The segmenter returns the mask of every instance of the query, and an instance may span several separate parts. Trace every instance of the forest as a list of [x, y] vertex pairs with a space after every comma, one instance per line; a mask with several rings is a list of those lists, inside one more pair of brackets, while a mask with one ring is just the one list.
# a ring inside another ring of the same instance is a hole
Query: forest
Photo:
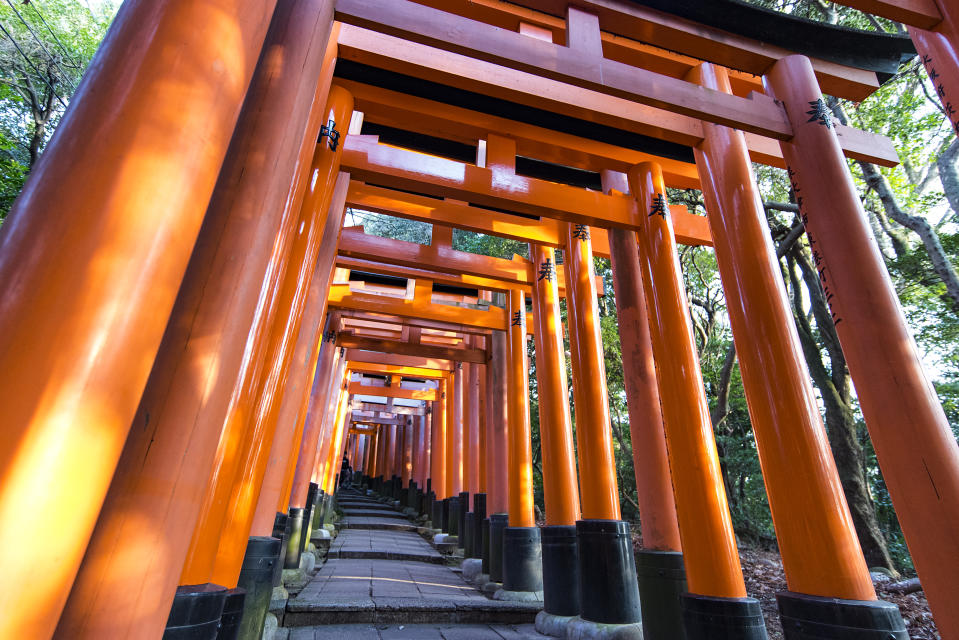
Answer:
[[[959, 145], [935, 88], [918, 58], [912, 58], [869, 99], [858, 104], [827, 97], [829, 107], [838, 120], [891, 138], [902, 162], [894, 170], [855, 160], [848, 161], [876, 238], [926, 366], [955, 433], [959, 433], [959, 233]], [[875, 456], [799, 216], [796, 199], [784, 170], [754, 165], [768, 223], [809, 372], [817, 392], [827, 434], [868, 566], [900, 580], [915, 573]], [[5, 0], [0, 3], [0, 224], [56, 127], [119, 6], [107, 0]], [[714, 255], [708, 247], [681, 247], [681, 260], [707, 396], [732, 518], [741, 547], [775, 552], [776, 542]], [[624, 517], [641, 525], [637, 509], [629, 429], [612, 274], [608, 260], [595, 259], [596, 270], [606, 285], [599, 303], [611, 419]], [[822, 0], [749, 0], [753, 4], [823, 22], [867, 30], [904, 33], [903, 26]], [[428, 244], [429, 225], [349, 209], [346, 226], [363, 225], [368, 233]], [[456, 230], [453, 245], [460, 250], [500, 257], [528, 256], [528, 248], [514, 241]], [[530, 381], [537, 504], [542, 505], [535, 357], [530, 341]], [[670, 201], [687, 205], [692, 212], [706, 215], [701, 192], [671, 190]]]

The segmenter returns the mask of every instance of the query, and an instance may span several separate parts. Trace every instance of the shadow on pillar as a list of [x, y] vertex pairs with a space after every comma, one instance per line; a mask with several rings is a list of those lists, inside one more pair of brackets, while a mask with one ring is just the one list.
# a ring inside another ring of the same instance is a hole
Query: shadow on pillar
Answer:
[[240, 588], [236, 588], [228, 591], [225, 599], [225, 602], [219, 625], [219, 629], [216, 636], [216, 640], [238, 640], [243, 615], [246, 593], [244, 589]]
[[639, 590], [643, 613], [643, 627], [645, 640], [682, 640], [684, 636], [682, 604], [682, 596], [687, 590], [686, 577], [682, 553], [673, 551], [640, 550], [635, 554]]
[[227, 588], [217, 585], [208, 583], [197, 585], [186, 585], [178, 587], [163, 636], [163, 640], [216, 640], [228, 592]]

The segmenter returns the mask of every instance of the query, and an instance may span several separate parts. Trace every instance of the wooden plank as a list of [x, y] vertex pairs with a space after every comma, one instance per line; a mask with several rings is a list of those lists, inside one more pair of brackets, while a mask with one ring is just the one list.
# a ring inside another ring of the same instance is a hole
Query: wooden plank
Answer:
[[838, 4], [846, 6], [907, 25], [929, 30], [942, 21], [942, 16], [934, 0], [833, 0]]
[[[402, 415], [426, 415], [425, 407], [420, 406], [418, 407], [406, 406], [393, 404], [389, 410], [390, 413]], [[363, 402], [355, 399], [351, 401], [351, 405], [354, 410], [369, 411], [385, 411], [386, 404], [371, 403]]]
[[[628, 100], [512, 69], [349, 25], [343, 25], [339, 38], [341, 57], [405, 74], [420, 77], [527, 105], [693, 147], [703, 139], [701, 120], [634, 103]], [[898, 158], [890, 141], [883, 136], [860, 131], [854, 138], [857, 142], [856, 153], [865, 154], [864, 160], [884, 166], [898, 165]], [[747, 143], [754, 160], [777, 166], [782, 166], [781, 153], [775, 140], [747, 133]], [[846, 155], [850, 155], [848, 147], [851, 138], [848, 134], [839, 141]], [[755, 149], [757, 140], [764, 141], [761, 149]]]
[[404, 366], [452, 371], [454, 364], [452, 360], [377, 351], [366, 351], [352, 348], [347, 350], [347, 358], [351, 361], [360, 361], [373, 364]]
[[455, 324], [442, 321], [435, 321], [412, 317], [401, 317], [388, 314], [351, 310], [340, 312], [342, 317], [396, 323], [400, 323], [411, 328], [416, 328], [422, 330], [471, 335], [486, 336], [490, 334], [490, 330], [466, 325]]
[[359, 382], [350, 382], [348, 386], [348, 392], [352, 395], [361, 395], [366, 396], [399, 398], [415, 400], [434, 401], [439, 399], [439, 394], [436, 389], [421, 389], [423, 390], [406, 389], [395, 387], [381, 387], [365, 385]]
[[485, 350], [468, 348], [451, 348], [419, 344], [414, 344], [393, 340], [382, 340], [359, 337], [340, 332], [337, 337], [337, 345], [346, 348], [367, 351], [374, 351], [411, 356], [418, 356], [453, 361], [459, 361], [483, 364], [487, 363], [487, 355]]
[[450, 371], [426, 367], [414, 367], [399, 365], [394, 365], [360, 361], [353, 361], [347, 360], [347, 368], [356, 373], [371, 373], [379, 375], [384, 375], [431, 379], [444, 379], [452, 373]]
[[[577, 0], [577, 6], [597, 15], [603, 31], [668, 49], [696, 58], [760, 76], [776, 61], [794, 53], [786, 49], [740, 36], [649, 8], [639, 3], [616, 0]], [[811, 57], [811, 63], [824, 93], [860, 102], [873, 93], [879, 86], [875, 73]], [[568, 0], [512, 0], [518, 5], [564, 18], [566, 14]]]
[[603, 58], [599, 30], [595, 29], [596, 53], [546, 42], [405, 0], [337, 0], [336, 15], [339, 20], [508, 67], [518, 69], [679, 114], [783, 140], [792, 138], [792, 128], [782, 107], [770, 97], [747, 99], [708, 89], [686, 81]]
[[[469, 231], [558, 248], [562, 248], [565, 242], [565, 222], [543, 217], [537, 221], [496, 211], [471, 206], [460, 201], [440, 200], [353, 181], [347, 197], [348, 206], [363, 210], [436, 224], [444, 224]], [[680, 243], [690, 245], [712, 245], [707, 218], [690, 214], [684, 205], [671, 205], [670, 209], [677, 239]], [[603, 257], [610, 257], [606, 230], [596, 226], [592, 235], [594, 254]]]

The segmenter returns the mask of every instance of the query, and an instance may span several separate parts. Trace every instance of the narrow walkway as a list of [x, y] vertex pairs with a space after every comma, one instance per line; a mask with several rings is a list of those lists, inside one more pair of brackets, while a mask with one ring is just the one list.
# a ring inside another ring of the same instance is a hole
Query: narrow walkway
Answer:
[[493, 601], [462, 578], [404, 516], [383, 503], [352, 490], [340, 492], [338, 505], [345, 517], [337, 524], [338, 534], [330, 548], [326, 561], [308, 585], [295, 597], [288, 601], [277, 639], [302, 640], [400, 640], [531, 640], [548, 638], [534, 631], [533, 622], [538, 608], [527, 603]]

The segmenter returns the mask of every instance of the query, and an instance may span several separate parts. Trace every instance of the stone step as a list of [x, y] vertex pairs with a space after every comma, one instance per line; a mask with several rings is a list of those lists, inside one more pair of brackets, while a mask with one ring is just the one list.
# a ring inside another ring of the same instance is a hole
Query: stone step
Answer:
[[332, 598], [307, 603], [292, 599], [289, 603], [282, 623], [287, 627], [297, 627], [351, 623], [396, 624], [531, 624], [542, 607], [539, 603], [508, 602], [489, 600], [457, 600], [437, 598], [426, 599], [390, 597], [370, 597]]
[[345, 624], [311, 627], [302, 627], [284, 631], [290, 635], [276, 635], [274, 640], [467, 640], [543, 640], [551, 637], [538, 634], [531, 624], [460, 624], [454, 625], [402, 624], [375, 625], [371, 624]]

